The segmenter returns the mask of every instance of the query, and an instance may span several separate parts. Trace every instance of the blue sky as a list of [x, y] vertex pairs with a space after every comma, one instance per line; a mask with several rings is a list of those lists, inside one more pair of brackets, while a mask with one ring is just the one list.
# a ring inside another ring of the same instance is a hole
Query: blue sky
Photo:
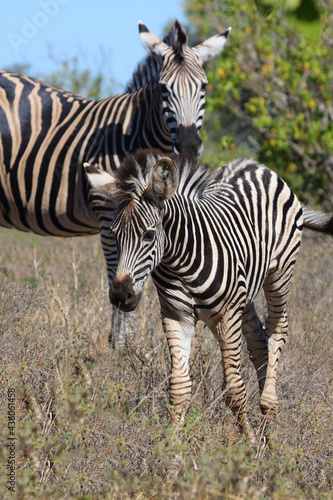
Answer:
[[155, 0], [89, 0], [28, 0], [9, 0], [1, 4], [0, 31], [0, 69], [9, 69], [17, 63], [30, 65], [29, 76], [38, 76], [49, 73], [56, 67], [55, 59], [62, 60], [78, 55], [83, 69], [89, 68], [94, 74], [103, 67], [103, 73], [118, 83], [117, 89], [121, 90], [130, 79], [137, 64], [146, 54], [138, 34], [138, 20], [142, 20], [147, 27], [161, 38], [165, 24], [177, 18], [181, 23], [186, 21], [181, 5], [181, 0], [168, 0], [162, 3]]

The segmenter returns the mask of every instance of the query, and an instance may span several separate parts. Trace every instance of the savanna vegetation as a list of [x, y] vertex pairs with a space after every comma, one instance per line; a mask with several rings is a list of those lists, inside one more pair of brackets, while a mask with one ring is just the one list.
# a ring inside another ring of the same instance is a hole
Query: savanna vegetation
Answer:
[[[149, 282], [139, 306], [137, 322], [130, 334], [130, 341], [123, 351], [113, 350], [108, 342], [110, 315], [104, 265], [98, 237], [79, 238], [70, 240], [36, 237], [3, 229], [0, 240], [1, 420], [2, 434], [0, 440], [1, 471], [0, 498], [10, 498], [5, 470], [8, 460], [8, 389], [15, 388], [16, 426], [16, 495], [23, 499], [56, 498], [157, 499], [281, 499], [333, 499], [333, 426], [332, 331], [330, 309], [333, 302], [332, 242], [308, 235], [304, 240], [295, 275], [289, 304], [290, 338], [282, 355], [277, 386], [281, 404], [271, 451], [250, 448], [238, 433], [232, 416], [223, 403], [223, 373], [218, 346], [208, 329], [199, 323], [192, 353], [191, 372], [194, 388], [186, 424], [179, 439], [174, 438], [168, 426], [170, 416], [168, 398], [169, 354], [159, 320], [158, 303], [153, 285]], [[255, 374], [244, 347], [242, 370], [248, 386], [250, 417], [255, 428], [260, 426], [259, 398]], [[184, 462], [178, 478], [164, 482], [164, 473], [174, 453], [183, 454]], [[259, 297], [258, 306], [263, 315], [263, 300]]]
[[[228, 158], [242, 154], [253, 156], [278, 172], [303, 201], [311, 202], [330, 209], [333, 205], [333, 100], [333, 25], [332, 12], [328, 3], [311, 1], [285, 2], [270, 0], [263, 0], [259, 3], [240, 0], [188, 0], [184, 3], [188, 19], [195, 28], [194, 35], [199, 40], [205, 39], [212, 29], [219, 33], [231, 24], [230, 44], [220, 58], [211, 62], [207, 73], [210, 84], [205, 121], [206, 157], [214, 165], [220, 164], [221, 152]], [[300, 8], [288, 15], [287, 4], [305, 4], [305, 11]], [[271, 4], [264, 9], [262, 4]]]
[[[149, 281], [138, 309], [137, 321], [123, 351], [113, 349], [108, 340], [111, 330], [111, 308], [109, 304], [105, 266], [98, 236], [72, 239], [44, 238], [3, 229], [0, 233], [0, 426], [3, 431], [0, 440], [0, 498], [15, 497], [8, 489], [6, 466], [10, 457], [9, 390], [15, 389], [15, 411], [16, 497], [22, 499], [62, 498], [109, 499], [333, 499], [333, 355], [331, 309], [333, 302], [333, 273], [332, 240], [306, 234], [296, 268], [289, 304], [290, 337], [281, 358], [278, 385], [280, 409], [274, 428], [271, 450], [249, 447], [236, 429], [232, 415], [223, 404], [223, 373], [218, 346], [207, 328], [199, 323], [192, 351], [191, 373], [193, 381], [193, 394], [185, 427], [177, 438], [169, 430], [170, 410], [168, 399], [169, 355], [159, 318], [159, 305], [153, 285]], [[309, 19], [302, 12], [302, 3], [287, 2], [281, 11], [273, 0], [253, 2], [237, 0], [186, 0], [184, 5], [193, 42], [233, 25], [229, 44], [219, 60], [211, 63], [207, 71], [209, 79], [207, 109], [203, 134], [205, 141], [204, 160], [217, 166], [231, 158], [243, 154], [254, 156], [279, 172], [302, 199], [332, 209], [333, 190], [332, 183], [333, 114], [332, 107], [332, 14], [320, 1]], [[62, 61], [54, 74], [37, 76], [93, 98], [112, 93], [102, 74], [79, 70], [76, 60]], [[259, 398], [255, 374], [244, 347], [242, 369], [248, 386], [250, 418], [256, 428], [260, 427]], [[184, 457], [179, 476], [166, 482], [164, 473], [174, 453]], [[262, 316], [266, 315], [261, 295], [256, 303]]]

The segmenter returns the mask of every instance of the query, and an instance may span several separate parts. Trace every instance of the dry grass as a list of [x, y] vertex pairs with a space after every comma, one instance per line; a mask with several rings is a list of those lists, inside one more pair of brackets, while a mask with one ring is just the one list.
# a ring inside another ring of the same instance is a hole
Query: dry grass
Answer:
[[[3, 230], [0, 237], [1, 353], [0, 371], [1, 395], [1, 427], [4, 431], [0, 444], [1, 466], [0, 498], [7, 496], [5, 465], [8, 459], [7, 388], [16, 388], [16, 492], [19, 498], [29, 498], [186, 499], [226, 499], [333, 498], [333, 355], [331, 309], [333, 305], [333, 269], [332, 240], [316, 240], [310, 236], [305, 237], [293, 285], [289, 307], [290, 339], [281, 361], [278, 388], [281, 402], [279, 417], [275, 428], [273, 450], [258, 454], [246, 445], [235, 429], [233, 418], [223, 405], [222, 370], [219, 352], [209, 331], [199, 324], [192, 354], [191, 368], [194, 384], [194, 391], [187, 422], [179, 440], [175, 438], [168, 427], [169, 418], [168, 395], [169, 355], [159, 320], [158, 305], [153, 286], [149, 284], [139, 308], [136, 330], [132, 332], [129, 346], [122, 352], [113, 351], [108, 342], [111, 313], [107, 295], [106, 274], [98, 237], [67, 240], [42, 238]], [[243, 371], [249, 387], [249, 411], [254, 426], [259, 424], [258, 393], [253, 370], [244, 351]], [[165, 483], [163, 472], [174, 452], [184, 456], [184, 464], [178, 478]]]

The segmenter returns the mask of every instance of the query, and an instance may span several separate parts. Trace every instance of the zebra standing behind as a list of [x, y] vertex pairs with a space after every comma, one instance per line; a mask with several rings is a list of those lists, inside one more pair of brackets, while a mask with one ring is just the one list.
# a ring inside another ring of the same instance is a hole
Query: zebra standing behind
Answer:
[[[236, 160], [215, 171], [183, 156], [168, 158], [157, 152], [141, 151], [124, 161], [123, 166], [112, 176], [87, 165], [88, 176], [92, 185], [101, 196], [106, 196], [118, 209], [111, 229], [116, 239], [119, 256], [119, 266], [110, 290], [111, 302], [125, 312], [136, 308], [144, 284], [151, 273], [157, 289], [161, 305], [162, 319], [171, 354], [172, 369], [170, 381], [171, 401], [174, 405], [173, 424], [182, 421], [191, 395], [191, 381], [189, 375], [189, 359], [195, 324], [200, 319], [209, 326], [219, 343], [223, 360], [226, 388], [226, 400], [236, 417], [239, 426], [250, 442], [254, 442], [254, 435], [246, 416], [246, 388], [240, 372], [242, 332], [246, 340], [249, 352], [257, 373], [260, 391], [260, 407], [265, 416], [274, 417], [277, 411], [276, 380], [279, 356], [286, 341], [288, 328], [286, 304], [291, 278], [301, 241], [303, 226], [333, 234], [333, 214], [321, 214], [309, 208], [303, 210], [295, 195], [273, 171], [253, 160], [246, 159]], [[253, 301], [261, 288], [264, 290], [268, 312], [264, 329], [257, 315]]]
[[109, 281], [112, 281], [116, 260], [115, 242], [109, 232], [110, 218], [107, 201], [99, 196], [93, 195], [83, 169], [83, 161], [96, 162], [104, 170], [110, 173], [119, 166], [122, 159], [137, 148], [158, 148], [165, 152], [183, 152], [197, 156], [201, 152], [202, 142], [198, 134], [203, 124], [206, 76], [201, 64], [222, 52], [230, 29], [221, 34], [214, 36], [193, 48], [188, 47], [186, 31], [176, 21], [163, 42], [139, 21], [139, 31], [141, 39], [149, 53], [145, 64], [140, 66], [134, 76], [128, 93], [96, 101], [88, 100], [29, 77], [0, 71], [0, 225], [43, 235], [74, 236], [100, 233], [108, 270]]

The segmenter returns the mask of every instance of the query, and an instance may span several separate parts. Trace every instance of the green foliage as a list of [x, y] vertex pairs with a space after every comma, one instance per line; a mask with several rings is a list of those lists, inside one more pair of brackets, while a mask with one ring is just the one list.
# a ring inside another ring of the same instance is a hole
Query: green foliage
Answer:
[[[332, 97], [333, 83], [333, 22], [325, 11], [321, 11], [320, 28], [312, 37], [304, 37], [289, 24], [284, 9], [276, 9], [264, 17], [254, 2], [240, 0], [212, 1], [206, 0], [187, 0], [186, 9], [189, 20], [196, 25], [199, 40], [211, 35], [212, 31], [221, 32], [229, 25], [233, 27], [229, 43], [221, 57], [211, 63], [207, 70], [209, 82], [205, 124], [210, 138], [219, 143], [224, 152], [228, 143], [230, 152], [241, 144], [247, 148], [248, 153], [277, 171], [304, 202], [313, 200], [328, 207], [332, 207], [333, 189], [333, 103]], [[236, 138], [234, 142], [220, 137], [231, 133]], [[211, 150], [208, 146], [208, 155]]]
[[106, 81], [106, 75], [100, 71], [95, 73], [89, 69], [84, 69], [80, 63], [80, 59], [77, 55], [69, 59], [55, 60], [56, 68], [52, 73], [43, 77], [44, 80], [51, 83], [57, 87], [63, 88], [69, 90], [75, 94], [91, 99], [99, 99], [112, 94], [112, 85]]

